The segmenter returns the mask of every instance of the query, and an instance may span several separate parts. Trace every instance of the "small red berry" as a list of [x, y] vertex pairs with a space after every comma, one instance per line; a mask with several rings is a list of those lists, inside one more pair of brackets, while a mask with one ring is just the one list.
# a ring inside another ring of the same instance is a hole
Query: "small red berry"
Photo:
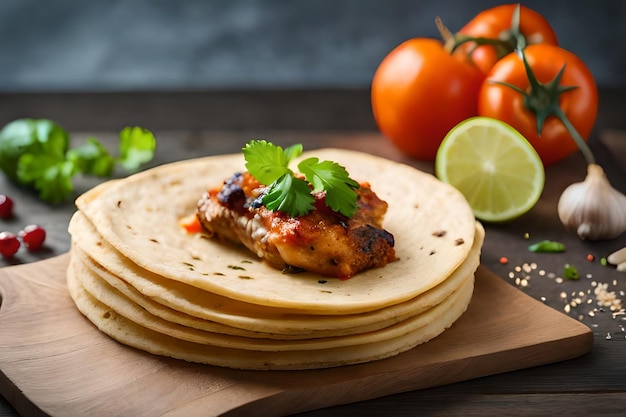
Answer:
[[4, 231], [6, 232], [0, 232], [0, 253], [3, 257], [8, 258], [12, 257], [20, 248], [20, 242], [17, 237], [13, 233]]
[[7, 196], [3, 194], [0, 194], [0, 218], [8, 218], [12, 217], [13, 213], [13, 203], [12, 199]]
[[46, 237], [46, 232], [41, 226], [32, 224], [27, 226], [19, 232], [19, 236], [29, 251], [34, 251], [39, 249], [42, 247]]

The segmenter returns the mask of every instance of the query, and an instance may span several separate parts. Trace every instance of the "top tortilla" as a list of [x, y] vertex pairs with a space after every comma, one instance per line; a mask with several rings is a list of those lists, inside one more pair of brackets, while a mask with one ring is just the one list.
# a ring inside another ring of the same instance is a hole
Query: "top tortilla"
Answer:
[[303, 153], [302, 158], [311, 156], [335, 161], [345, 166], [353, 179], [370, 182], [372, 189], [390, 205], [383, 226], [394, 235], [399, 260], [381, 268], [364, 271], [347, 280], [323, 277], [312, 273], [284, 274], [268, 265], [251, 253], [221, 241], [209, 239], [199, 234], [188, 234], [179, 226], [179, 220], [195, 212], [197, 201], [205, 190], [220, 184], [233, 173], [243, 171], [245, 162], [241, 154], [207, 157], [163, 165], [126, 178], [105, 183], [79, 197], [76, 202], [78, 208], [91, 222], [103, 238], [123, 255], [141, 267], [167, 278], [227, 297], [255, 304], [306, 311], [310, 314], [351, 314], [371, 311], [414, 298], [445, 280], [466, 258], [472, 246], [475, 230], [475, 218], [467, 202], [460, 192], [430, 175], [409, 166], [360, 152], [332, 149], [324, 149]]

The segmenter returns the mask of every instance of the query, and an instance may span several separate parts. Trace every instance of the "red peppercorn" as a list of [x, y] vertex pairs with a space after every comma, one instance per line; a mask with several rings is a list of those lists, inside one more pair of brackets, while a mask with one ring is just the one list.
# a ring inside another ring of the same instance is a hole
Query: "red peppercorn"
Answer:
[[0, 218], [8, 218], [12, 217], [13, 213], [13, 204], [14, 206], [12, 199], [7, 196], [3, 194], [0, 194]]
[[39, 249], [42, 247], [46, 237], [46, 232], [41, 226], [32, 224], [27, 226], [19, 232], [19, 236], [29, 251], [34, 251]]
[[17, 236], [10, 232], [0, 232], [0, 253], [3, 257], [8, 258], [12, 257], [20, 248], [20, 242], [17, 237]]

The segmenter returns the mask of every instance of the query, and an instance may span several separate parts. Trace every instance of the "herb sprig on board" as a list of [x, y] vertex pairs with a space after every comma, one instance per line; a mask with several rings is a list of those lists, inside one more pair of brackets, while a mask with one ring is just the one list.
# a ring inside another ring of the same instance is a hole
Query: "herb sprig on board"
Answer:
[[310, 157], [299, 162], [298, 169], [305, 179], [300, 178], [289, 167], [290, 162], [302, 154], [303, 148], [301, 144], [295, 144], [284, 149], [265, 140], [254, 140], [247, 143], [242, 150], [246, 161], [246, 169], [262, 184], [268, 186], [268, 192], [263, 196], [262, 203], [270, 210], [283, 212], [295, 217], [309, 213], [314, 208], [315, 198], [311, 192], [325, 192], [325, 204], [333, 210], [351, 218], [357, 210], [357, 194], [355, 190], [359, 187], [359, 183], [352, 179], [344, 167], [334, 161], [321, 161], [315, 157]]

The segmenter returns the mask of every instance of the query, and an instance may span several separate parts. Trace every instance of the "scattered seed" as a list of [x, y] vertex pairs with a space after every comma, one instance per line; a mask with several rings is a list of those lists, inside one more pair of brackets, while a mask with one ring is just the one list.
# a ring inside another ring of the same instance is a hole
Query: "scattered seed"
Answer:
[[[626, 295], [626, 285], [615, 278], [607, 282], [597, 281], [592, 274], [584, 272], [586, 280], [576, 284], [577, 288], [570, 291], [561, 291], [558, 295], [563, 302], [563, 312], [581, 321], [586, 321], [590, 327], [602, 331], [606, 331], [607, 339], [615, 338], [616, 333], [626, 338], [626, 310], [622, 302]], [[579, 279], [578, 275], [583, 276], [582, 270], [579, 275], [576, 268], [568, 264], [561, 270], [561, 275], [541, 268], [534, 262], [524, 262], [511, 268], [507, 275], [511, 282], [522, 289], [530, 288], [531, 280], [541, 276], [553, 280], [554, 285], [560, 285], [566, 280]], [[605, 319], [607, 313], [611, 315], [615, 323], [615, 329], [601, 329], [606, 323]], [[542, 296], [538, 299], [545, 303], [548, 302], [549, 297]], [[592, 321], [601, 319], [600, 324]], [[581, 288], [580, 285], [586, 285], [588, 288]]]

